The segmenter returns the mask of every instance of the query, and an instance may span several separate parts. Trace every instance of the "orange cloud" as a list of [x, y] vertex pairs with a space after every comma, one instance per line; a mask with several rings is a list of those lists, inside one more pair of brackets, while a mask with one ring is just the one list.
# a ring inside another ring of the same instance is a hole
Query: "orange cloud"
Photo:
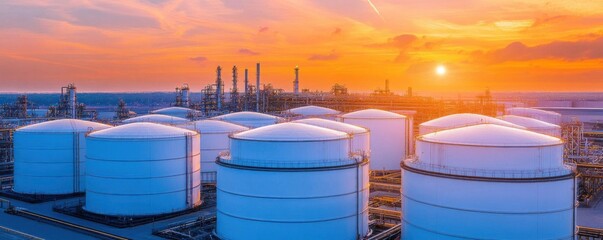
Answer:
[[[366, 1], [322, 1], [232, 0], [62, 1], [0, 0], [0, 73], [1, 91], [54, 90], [68, 82], [75, 82], [82, 91], [147, 91], [168, 90], [183, 82], [188, 82], [193, 90], [212, 83], [216, 65], [252, 68], [257, 61], [263, 64], [263, 80], [279, 88], [290, 89], [294, 65], [303, 66], [302, 88], [326, 90], [335, 83], [345, 84], [353, 91], [369, 91], [381, 86], [383, 79], [390, 79], [390, 88], [401, 91], [412, 85], [415, 90], [481, 90], [487, 86], [494, 90], [542, 90], [542, 79], [555, 83], [546, 85], [548, 91], [564, 91], [568, 89], [603, 90], [601, 80], [603, 1], [588, 1], [578, 5], [565, 0], [537, 1], [460, 0], [456, 1], [426, 0], [422, 1], [374, 0], [384, 20], [380, 18]], [[445, 77], [434, 77], [433, 68], [438, 64], [446, 64], [449, 72]]]

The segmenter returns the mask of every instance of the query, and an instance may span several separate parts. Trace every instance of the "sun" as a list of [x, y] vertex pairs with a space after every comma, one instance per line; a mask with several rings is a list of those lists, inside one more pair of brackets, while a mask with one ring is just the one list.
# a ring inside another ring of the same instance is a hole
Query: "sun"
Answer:
[[442, 76], [446, 74], [447, 70], [445, 66], [443, 65], [438, 65], [435, 70], [436, 74], [440, 76]]

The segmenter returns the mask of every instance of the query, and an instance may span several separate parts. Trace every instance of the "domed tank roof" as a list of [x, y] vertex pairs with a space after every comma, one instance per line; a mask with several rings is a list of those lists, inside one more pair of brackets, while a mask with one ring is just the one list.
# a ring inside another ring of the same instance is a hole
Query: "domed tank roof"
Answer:
[[107, 129], [91, 133], [88, 137], [95, 138], [126, 139], [147, 139], [162, 138], [181, 137], [185, 135], [194, 135], [198, 134], [196, 132], [176, 127], [153, 123], [143, 122], [137, 122], [123, 125]]
[[188, 122], [188, 120], [187, 119], [171, 116], [160, 114], [147, 114], [149, 115], [145, 115], [131, 118], [123, 120], [122, 122], [125, 123], [146, 122], [160, 123], [169, 124], [180, 124]]
[[546, 135], [526, 130], [491, 124], [479, 124], [481, 125], [476, 125], [458, 128], [431, 133], [419, 137], [419, 140], [438, 143], [462, 145], [483, 146], [506, 147], [520, 147], [543, 146], [562, 144], [560, 139]]
[[391, 112], [377, 109], [366, 109], [345, 114], [340, 117], [345, 118], [366, 119], [401, 119], [406, 118], [406, 116]]
[[433, 127], [437, 128], [446, 129], [461, 127], [466, 126], [481, 124], [493, 124], [523, 129], [524, 127], [508, 122], [495, 118], [483, 115], [470, 113], [462, 113], [458, 114], [454, 114], [445, 116], [428, 121], [421, 124], [419, 126], [428, 127]]
[[247, 127], [231, 123], [219, 120], [205, 119], [207, 120], [200, 120], [189, 123], [184, 125], [180, 125], [179, 127], [200, 132], [201, 133], [224, 133], [239, 132], [249, 130], [249, 128]]
[[314, 126], [306, 124], [289, 122], [290, 123], [284, 123], [266, 126], [235, 134], [232, 138], [245, 140], [268, 141], [317, 141], [341, 139], [350, 137], [347, 133], [321, 127]]
[[550, 123], [539, 120], [532, 118], [513, 115], [505, 115], [498, 118], [508, 122], [525, 127], [530, 129], [543, 128], [560, 128], [560, 126]]
[[514, 107], [516, 108], [510, 108], [505, 111], [513, 116], [516, 113], [527, 113], [531, 114], [544, 115], [555, 116], [559, 117], [562, 115], [560, 114], [555, 112], [538, 109], [532, 108]]
[[368, 132], [370, 130], [355, 125], [329, 120], [317, 118], [307, 118], [309, 119], [304, 119], [293, 121], [295, 123], [300, 123], [307, 124], [315, 126], [322, 127], [351, 134], [359, 134]]
[[308, 106], [304, 106], [290, 109], [285, 112], [287, 112], [292, 114], [308, 116], [319, 115], [333, 115], [338, 114], [341, 112], [336, 110], [318, 106], [310, 105]]
[[252, 120], [256, 119], [267, 120], [282, 120], [282, 118], [275, 116], [256, 112], [244, 111], [240, 112], [236, 112], [222, 115], [214, 117], [211, 119], [226, 120]]
[[159, 114], [174, 113], [187, 113], [193, 111], [197, 112], [198, 111], [193, 109], [181, 107], [166, 107], [168, 108], [163, 108], [152, 111], [150, 112], [153, 113]]
[[58, 133], [67, 132], [85, 132], [91, 130], [91, 129], [96, 130], [111, 128], [112, 126], [95, 122], [87, 121], [76, 119], [58, 119], [60, 120], [55, 120], [34, 124], [19, 128], [15, 131], [22, 132], [54, 132]]

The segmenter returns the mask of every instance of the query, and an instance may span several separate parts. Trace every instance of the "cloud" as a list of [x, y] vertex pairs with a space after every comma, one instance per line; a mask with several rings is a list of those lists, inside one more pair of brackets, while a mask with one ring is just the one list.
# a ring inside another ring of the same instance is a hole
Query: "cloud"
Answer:
[[268, 31], [269, 29], [269, 27], [261, 27], [258, 31], [258, 33], [263, 33]]
[[333, 51], [329, 54], [314, 54], [309, 57], [308, 60], [313, 61], [331, 61], [336, 60], [341, 56]]
[[248, 55], [253, 56], [261, 54], [258, 52], [256, 52], [246, 48], [243, 48], [238, 50], [238, 53], [244, 55]]
[[[386, 42], [368, 45], [369, 47], [378, 48], [398, 49], [399, 53], [393, 61], [396, 62], [405, 62], [411, 59], [408, 53], [408, 51], [420, 49], [427, 49], [427, 43], [429, 43], [431, 48], [432, 43], [426, 42], [422, 46], [415, 48], [410, 48], [417, 45], [421, 41], [416, 35], [410, 34], [401, 34], [387, 40]], [[423, 36], [423, 41], [425, 38]]]
[[47, 33], [49, 31], [48, 27], [44, 24], [44, 20], [57, 20], [61, 18], [60, 13], [55, 8], [49, 7], [36, 6], [14, 5], [9, 4], [4, 2], [0, 2], [0, 29], [10, 28], [15, 29], [24, 29], [33, 32]]
[[386, 48], [391, 48], [406, 49], [419, 40], [415, 35], [411, 34], [402, 34], [389, 39], [388, 38], [388, 42], [369, 45], [369, 46], [373, 47]]
[[199, 63], [203, 63], [207, 61], [208, 59], [206, 57], [200, 56], [196, 56], [198, 57], [193, 57], [189, 58], [189, 60]]
[[86, 8], [72, 10], [71, 15], [76, 19], [71, 22], [77, 25], [105, 28], [114, 28], [118, 29], [127, 28], [159, 28], [159, 22], [155, 19], [150, 17], [133, 15], [129, 15], [101, 10]]
[[342, 29], [338, 27], [332, 32], [332, 35], [338, 35], [342, 33]]
[[477, 53], [478, 58], [484, 58], [488, 61], [493, 62], [520, 61], [526, 61], [540, 59], [558, 59], [568, 61], [576, 61], [590, 59], [603, 59], [603, 37], [599, 37], [599, 38], [586, 40], [572, 41], [556, 41], [544, 44], [532, 46], [528, 46], [520, 42], [514, 42], [501, 49], [496, 50], [483, 54]]

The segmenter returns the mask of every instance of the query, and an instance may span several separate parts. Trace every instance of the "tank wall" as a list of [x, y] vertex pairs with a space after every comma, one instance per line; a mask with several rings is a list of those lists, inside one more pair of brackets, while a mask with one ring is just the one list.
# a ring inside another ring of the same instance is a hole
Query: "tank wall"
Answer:
[[[186, 142], [185, 137], [177, 138], [153, 139], [109, 139], [87, 138], [88, 149], [87, 158], [88, 164], [86, 202], [85, 209], [91, 212], [108, 215], [133, 215], [137, 216], [161, 214], [184, 210], [200, 204], [200, 140], [199, 135], [194, 135], [190, 144], [191, 148], [187, 160]], [[191, 196], [186, 193], [192, 191]], [[187, 179], [190, 183], [187, 187]]]
[[221, 152], [228, 151], [230, 147], [230, 141], [228, 133], [202, 133], [201, 136], [200, 146], [201, 152], [201, 166], [202, 172], [212, 172], [217, 171], [216, 159]]
[[371, 170], [398, 170], [402, 159], [406, 158], [408, 145], [406, 133], [406, 119], [357, 119], [343, 118], [343, 122], [346, 123], [370, 129], [371, 166]]
[[357, 168], [349, 168], [336, 170], [292, 172], [260, 171], [231, 168], [219, 165], [218, 179], [217, 232], [220, 237], [224, 239], [356, 239], [356, 228], [363, 237], [368, 231], [368, 203], [369, 190], [368, 164]]
[[522, 148], [506, 147], [493, 147], [454, 145], [417, 141], [415, 146], [417, 146], [416, 153], [419, 159], [423, 163], [456, 168], [494, 170], [515, 170], [519, 169], [524, 170], [555, 169], [563, 168], [563, 146], [559, 145], [538, 147], [526, 147]]
[[350, 140], [346, 138], [337, 140], [325, 141], [286, 142], [272, 141], [252, 141], [236, 139], [231, 139], [231, 159], [238, 161], [257, 162], [267, 162], [274, 163], [277, 167], [279, 162], [290, 164], [298, 163], [302, 164], [310, 162], [313, 163], [324, 160], [348, 160], [349, 156]]
[[455, 239], [459, 238], [482, 239], [573, 239], [574, 221], [574, 186], [573, 179], [545, 182], [499, 182], [473, 181], [438, 177], [425, 175], [403, 170], [402, 205], [403, 239]]
[[561, 128], [529, 128], [525, 129], [527, 130], [543, 134], [559, 138], [561, 138]]
[[351, 140], [352, 152], [363, 152], [369, 156], [370, 156], [370, 132], [368, 132], [364, 133], [354, 134]]
[[[42, 133], [22, 132], [16, 131], [14, 135], [14, 191], [26, 194], [71, 194], [77, 192], [83, 192], [85, 189], [85, 156], [86, 152], [85, 133]], [[75, 161], [78, 161], [79, 167], [76, 167]], [[74, 159], [78, 153], [79, 160]]]
[[561, 123], [561, 116], [549, 114], [545, 114], [534, 112], [528, 111], [521, 109], [509, 109], [505, 112], [510, 115], [514, 115], [527, 117], [537, 119], [546, 122], [551, 123], [556, 125], [560, 125]]

